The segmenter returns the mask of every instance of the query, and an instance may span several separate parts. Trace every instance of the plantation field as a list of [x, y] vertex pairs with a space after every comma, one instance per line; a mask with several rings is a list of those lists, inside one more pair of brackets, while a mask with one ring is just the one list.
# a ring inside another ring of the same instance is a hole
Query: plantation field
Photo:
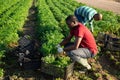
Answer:
[[[21, 70], [17, 62], [18, 58], [18, 57], [13, 56], [14, 51], [13, 50], [19, 45], [18, 43], [18, 39], [19, 41], [20, 37], [26, 34], [37, 41], [39, 46], [37, 46], [38, 53], [45, 57], [43, 60], [49, 63], [53, 63], [55, 66], [60, 67], [65, 67], [69, 62], [69, 58], [67, 57], [59, 57], [59, 61], [56, 61], [55, 57], [53, 56], [57, 54], [57, 52], [55, 46], [64, 38], [66, 37], [69, 32], [69, 31], [65, 22], [65, 19], [68, 15], [73, 14], [75, 9], [86, 4], [79, 3], [74, 0], [9, 0], [3, 1], [5, 0], [0, 0], [0, 52], [0, 80], [2, 80], [7, 76], [8, 76], [12, 79], [9, 80], [38, 80], [63, 80], [63, 78], [55, 77], [50, 76], [42, 73], [38, 70], [34, 71], [35, 70]], [[99, 52], [97, 56], [93, 59], [90, 59], [89, 62], [92, 66], [92, 72], [88, 74], [81, 74], [77, 71], [80, 70], [76, 68], [80, 66], [79, 64], [75, 66], [73, 75], [68, 79], [71, 80], [119, 80], [120, 78], [120, 53], [119, 51], [115, 52], [114, 51], [106, 50], [102, 51], [103, 47], [101, 47], [98, 43]], [[103, 14], [103, 20], [96, 22], [94, 20], [94, 30], [93, 34], [96, 39], [96, 43], [97, 41], [97, 36], [99, 32], [103, 32], [116, 35], [118, 37], [120, 37], [120, 15], [114, 13], [109, 11], [105, 11], [101, 9], [95, 8], [97, 11]], [[88, 23], [87, 26], [89, 28]]]

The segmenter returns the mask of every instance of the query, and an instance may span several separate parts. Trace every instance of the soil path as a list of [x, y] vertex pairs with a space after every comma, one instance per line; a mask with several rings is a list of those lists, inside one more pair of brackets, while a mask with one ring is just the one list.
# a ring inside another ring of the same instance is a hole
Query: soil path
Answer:
[[115, 13], [120, 14], [120, 3], [115, 1], [109, 0], [76, 0], [76, 1], [87, 4], [88, 6], [92, 6], [98, 8], [105, 10], [114, 12]]
[[32, 6], [29, 11], [29, 16], [28, 16], [24, 26], [23, 29], [23, 35], [28, 35], [34, 38], [35, 37], [35, 33], [36, 21], [36, 15], [35, 8], [36, 7]]

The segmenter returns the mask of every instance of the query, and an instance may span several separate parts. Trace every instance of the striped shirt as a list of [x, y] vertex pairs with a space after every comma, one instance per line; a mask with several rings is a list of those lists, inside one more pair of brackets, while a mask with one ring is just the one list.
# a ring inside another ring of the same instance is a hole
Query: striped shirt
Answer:
[[87, 6], [83, 6], [81, 7], [76, 9], [76, 14], [81, 15], [81, 16], [86, 18], [86, 20], [90, 21], [97, 12], [96, 10]]
[[98, 13], [97, 12], [95, 9], [94, 9], [90, 7], [86, 6], [82, 6], [78, 8], [75, 10], [75, 15], [82, 24], [83, 22], [84, 26], [88, 21], [91, 28], [92, 30], [93, 28], [93, 23], [92, 25], [93, 20], [93, 16]]

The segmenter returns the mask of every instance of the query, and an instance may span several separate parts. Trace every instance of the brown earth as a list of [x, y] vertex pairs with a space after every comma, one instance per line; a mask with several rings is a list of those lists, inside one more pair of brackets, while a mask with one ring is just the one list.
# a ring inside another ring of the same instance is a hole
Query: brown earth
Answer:
[[120, 0], [111, 0], [113, 1], [120, 2]]
[[[115, 13], [120, 14], [120, 3], [115, 1], [115, 0], [76, 0], [76, 1], [87, 4], [89, 6], [90, 6], [102, 9], [102, 10], [111, 11]], [[116, 0], [118, 1], [120, 1], [120, 0]]]

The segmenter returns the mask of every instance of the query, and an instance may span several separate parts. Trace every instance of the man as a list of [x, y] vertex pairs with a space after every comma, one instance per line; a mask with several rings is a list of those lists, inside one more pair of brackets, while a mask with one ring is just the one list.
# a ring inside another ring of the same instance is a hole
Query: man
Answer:
[[[66, 19], [66, 25], [67, 23], [69, 30], [70, 28], [70, 33], [61, 43], [57, 45], [58, 51], [60, 53], [64, 52], [63, 51], [67, 52], [67, 55], [74, 61], [76, 61], [81, 64], [89, 70], [91, 69], [91, 66], [88, 64], [87, 59], [88, 58], [90, 58], [96, 55], [98, 50], [97, 51], [97, 46], [94, 38], [92, 34], [89, 29], [82, 24], [78, 22], [77, 18], [73, 15], [69, 15]], [[76, 37], [75, 38], [74, 44], [71, 45], [63, 48], [60, 46], [64, 46], [69, 43], [72, 38], [72, 37]]]
[[102, 14], [98, 13], [97, 12], [96, 10], [87, 6], [82, 6], [78, 8], [74, 11], [74, 15], [77, 17], [78, 21], [85, 25], [86, 25], [87, 21], [89, 24], [91, 32], [93, 32], [94, 28], [93, 30], [93, 20], [98, 21], [102, 19]]

